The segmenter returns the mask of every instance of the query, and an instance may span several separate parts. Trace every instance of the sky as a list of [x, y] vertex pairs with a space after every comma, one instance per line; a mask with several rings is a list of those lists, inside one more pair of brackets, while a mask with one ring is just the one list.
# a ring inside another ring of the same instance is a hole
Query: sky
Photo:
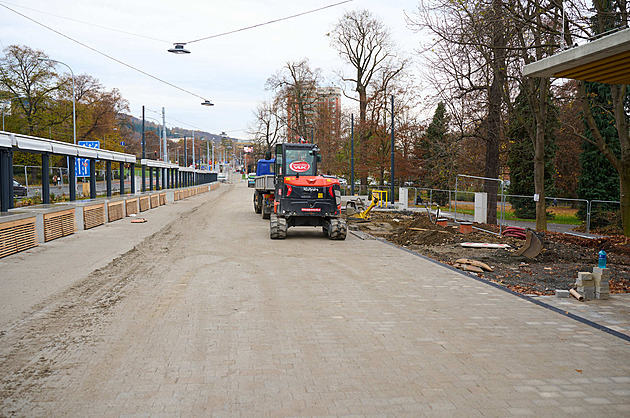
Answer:
[[[419, 35], [406, 28], [405, 13], [412, 14], [420, 0], [356, 0], [302, 16], [207, 40], [191, 41], [290, 16], [338, 3], [343, 0], [231, 0], [227, 1], [207, 0], [134, 0], [130, 1], [114, 0], [0, 0], [0, 4], [8, 6], [23, 16], [0, 6], [0, 49], [12, 45], [23, 45], [43, 51], [51, 58], [67, 64], [75, 74], [87, 74], [98, 79], [107, 90], [117, 88], [129, 103], [129, 113], [140, 118], [143, 104], [147, 119], [154, 122], [162, 120], [161, 110], [164, 106], [167, 126], [202, 130], [217, 134], [225, 131], [232, 138], [248, 139], [247, 129], [254, 121], [253, 112], [259, 103], [272, 98], [272, 93], [265, 90], [265, 81], [287, 62], [308, 58], [311, 67], [321, 69], [326, 85], [340, 85], [336, 72], [350, 69], [330, 45], [327, 34], [344, 13], [351, 10], [368, 9], [390, 29], [393, 39], [401, 50], [411, 53], [420, 43]], [[192, 52], [185, 55], [166, 52], [177, 42], [189, 42], [185, 47]], [[355, 106], [350, 99], [342, 99], [342, 108]], [[202, 98], [214, 103], [213, 107], [201, 106]], [[152, 76], [135, 71], [127, 66], [134, 67]], [[58, 66], [59, 71], [67, 71], [66, 66]], [[152, 78], [160, 78], [175, 87]], [[127, 65], [115, 61], [101, 54], [107, 55]]]

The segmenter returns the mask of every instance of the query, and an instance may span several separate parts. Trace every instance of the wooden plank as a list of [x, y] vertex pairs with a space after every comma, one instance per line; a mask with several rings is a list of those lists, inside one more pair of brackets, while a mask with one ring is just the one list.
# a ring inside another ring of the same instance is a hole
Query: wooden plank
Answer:
[[143, 197], [139, 198], [139, 208], [141, 212], [145, 211], [150, 209], [150, 197], [148, 196]]
[[75, 210], [73, 209], [67, 210], [44, 215], [44, 241], [46, 242], [65, 236], [73, 234], [75, 231]]
[[138, 200], [139, 199], [135, 198], [133, 199], [129, 199], [125, 201], [126, 207], [126, 215], [128, 216], [132, 214], [137, 214], [138, 212]]
[[[6, 222], [0, 230], [0, 258], [34, 247], [38, 245], [36, 230], [35, 217], [31, 217], [16, 221]], [[10, 223], [11, 227], [4, 227]]]
[[104, 224], [104, 204], [93, 205], [84, 207], [84, 228], [88, 229]]
[[111, 222], [117, 220], [119, 220], [123, 218], [123, 201], [119, 201], [121, 202], [114, 202], [108, 203], [108, 221]]
[[30, 217], [28, 218], [27, 218], [16, 220], [5, 222], [0, 223], [0, 230], [11, 228], [31, 223], [31, 222], [35, 223], [35, 217]]

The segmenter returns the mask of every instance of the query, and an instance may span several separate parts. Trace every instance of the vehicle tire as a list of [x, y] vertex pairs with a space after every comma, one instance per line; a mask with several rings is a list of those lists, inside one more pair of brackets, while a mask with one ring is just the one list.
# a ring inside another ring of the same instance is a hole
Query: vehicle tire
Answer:
[[259, 193], [255, 193], [254, 196], [254, 209], [255, 213], [260, 214], [262, 210], [262, 206], [261, 201], [262, 197]]
[[275, 214], [270, 214], [270, 239], [285, 239], [287, 231], [287, 225], [285, 217], [279, 217]]
[[261, 209], [263, 219], [269, 219], [272, 211], [272, 206], [264, 203], [262, 205], [262, 211]]
[[347, 235], [347, 225], [344, 219], [336, 218], [330, 220], [330, 227], [328, 233], [329, 233], [328, 237], [332, 240], [345, 240]]
[[322, 227], [322, 231], [324, 236], [327, 238], [329, 238], [330, 222], [326, 221], [325, 221]]

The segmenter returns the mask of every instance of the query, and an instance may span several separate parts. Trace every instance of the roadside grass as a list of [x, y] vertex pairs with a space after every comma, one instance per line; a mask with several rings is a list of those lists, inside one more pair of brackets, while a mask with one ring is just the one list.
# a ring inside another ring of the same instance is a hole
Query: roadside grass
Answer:
[[[554, 215], [553, 219], [547, 219], [548, 223], [575, 225], [580, 225], [583, 223], [577, 216], [578, 209], [567, 208], [563, 207], [548, 207], [546, 210]], [[474, 205], [468, 204], [463, 204], [459, 203], [457, 206], [457, 213], [461, 214], [474, 215]], [[505, 219], [515, 221], [524, 221], [531, 222], [536, 220], [534, 219], [527, 219], [516, 217], [513, 210], [508, 207], [505, 211]], [[497, 218], [500, 218], [501, 214], [501, 210], [497, 210]]]

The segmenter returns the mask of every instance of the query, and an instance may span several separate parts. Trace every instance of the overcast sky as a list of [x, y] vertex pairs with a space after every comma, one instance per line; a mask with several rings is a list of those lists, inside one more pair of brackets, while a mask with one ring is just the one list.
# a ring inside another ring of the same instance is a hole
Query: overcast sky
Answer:
[[[76, 74], [86, 73], [96, 78], [108, 89], [117, 88], [129, 102], [131, 114], [140, 118], [142, 105], [146, 107], [146, 117], [161, 120], [161, 108], [166, 107], [166, 125], [219, 133], [224, 130], [233, 138], [247, 138], [246, 129], [253, 120], [253, 111], [259, 102], [270, 99], [271, 93], [264, 89], [265, 80], [287, 62], [308, 58], [312, 67], [319, 68], [329, 85], [339, 85], [334, 71], [344, 68], [344, 63], [330, 46], [326, 34], [347, 10], [368, 9], [388, 26], [399, 47], [409, 52], [418, 46], [419, 36], [406, 28], [404, 12], [412, 13], [419, 0], [357, 0], [310, 14], [234, 34], [187, 44], [191, 54], [179, 55], [166, 52], [174, 42], [187, 42], [319, 8], [336, 3], [343, 0], [183, 0], [177, 1], [155, 0], [16, 0], [0, 2], [5, 5], [24, 15], [96, 50], [190, 92], [190, 94], [165, 84], [114, 61], [5, 8], [0, 6], [0, 46], [23, 45], [44, 51], [50, 58], [67, 63]], [[215, 107], [200, 106], [201, 97], [211, 100]], [[351, 101], [343, 100], [342, 107], [353, 106]]]

